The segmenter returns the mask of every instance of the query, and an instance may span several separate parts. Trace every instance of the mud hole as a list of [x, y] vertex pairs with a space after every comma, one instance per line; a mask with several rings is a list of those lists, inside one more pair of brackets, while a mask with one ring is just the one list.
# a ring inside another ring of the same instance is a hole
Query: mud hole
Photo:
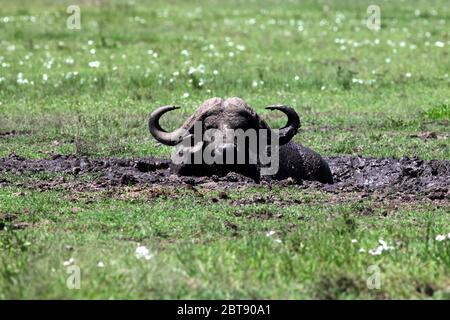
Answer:
[[[117, 187], [134, 185], [141, 186], [149, 185], [161, 187], [178, 186], [190, 187], [194, 186], [209, 189], [225, 190], [235, 188], [245, 188], [251, 186], [265, 186], [269, 188], [277, 186], [292, 186], [303, 189], [322, 191], [338, 196], [353, 194], [357, 194], [359, 198], [374, 195], [380, 199], [388, 198], [404, 201], [425, 199], [447, 203], [450, 199], [450, 161], [433, 160], [425, 161], [418, 158], [403, 158], [399, 159], [387, 158], [381, 159], [368, 157], [340, 156], [326, 158], [332, 170], [335, 184], [322, 184], [317, 182], [305, 181], [297, 183], [291, 180], [275, 181], [265, 178], [258, 184], [251, 179], [235, 173], [231, 173], [223, 177], [216, 176], [208, 177], [182, 177], [174, 175], [170, 172], [168, 160], [149, 157], [145, 158], [122, 159], [114, 158], [101, 158], [91, 159], [87, 157], [70, 155], [55, 155], [47, 159], [31, 160], [12, 154], [5, 158], [0, 158], [0, 185], [13, 185], [44, 190], [56, 188], [77, 191], [105, 190]], [[34, 173], [51, 173], [60, 174], [50, 179], [15, 183], [8, 180], [6, 173], [19, 176]], [[273, 199], [260, 197], [247, 200], [262, 203], [269, 201], [273, 203]]]

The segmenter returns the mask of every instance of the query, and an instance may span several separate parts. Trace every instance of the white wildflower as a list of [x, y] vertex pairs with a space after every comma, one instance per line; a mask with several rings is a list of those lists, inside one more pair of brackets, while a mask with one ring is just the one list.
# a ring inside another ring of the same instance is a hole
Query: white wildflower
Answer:
[[369, 250], [369, 254], [374, 255], [381, 255], [383, 251], [383, 250], [382, 246], [379, 246], [374, 249]]
[[63, 265], [66, 267], [71, 265], [76, 261], [72, 258], [71, 258], [68, 260], [63, 262]]
[[18, 73], [17, 78], [17, 83], [20, 84], [27, 84], [29, 83], [28, 79], [24, 78], [22, 73]]
[[141, 259], [150, 260], [153, 256], [150, 252], [150, 250], [144, 246], [140, 246], [136, 248], [135, 254], [136, 258]]
[[74, 59], [71, 57], [69, 57], [65, 59], [65, 63], [70, 65], [74, 64]]
[[393, 250], [394, 248], [393, 246], [389, 246], [383, 239], [379, 239], [379, 246], [373, 249], [369, 250], [369, 254], [374, 255], [380, 255], [385, 251]]
[[272, 230], [266, 233], [267, 238], [268, 237], [269, 237], [273, 236], [276, 232]]
[[88, 63], [89, 67], [94, 68], [98, 68], [100, 66], [100, 62], [98, 61], [92, 61]]

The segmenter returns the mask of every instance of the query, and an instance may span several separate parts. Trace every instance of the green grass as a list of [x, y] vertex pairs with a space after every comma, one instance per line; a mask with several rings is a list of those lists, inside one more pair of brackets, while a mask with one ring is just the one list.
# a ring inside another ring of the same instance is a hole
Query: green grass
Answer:
[[[1, 1], [0, 11], [0, 158], [14, 152], [28, 158], [41, 158], [53, 153], [122, 157], [131, 156], [169, 156], [171, 148], [158, 146], [147, 132], [147, 114], [160, 105], [175, 104], [183, 108], [166, 116], [161, 123], [169, 130], [179, 126], [206, 98], [241, 96], [273, 126], [284, 125], [283, 116], [263, 110], [265, 106], [276, 103], [290, 104], [299, 112], [303, 127], [294, 140], [327, 155], [352, 154], [380, 157], [418, 156], [424, 159], [450, 159], [449, 132], [450, 8], [447, 1], [380, 1], [382, 25], [380, 33], [365, 28], [366, 10], [371, 1], [259, 1], [107, 1], [100, 5], [87, 1], [81, 3], [81, 31], [66, 29], [68, 1]], [[436, 242], [435, 235], [449, 233], [448, 204], [439, 207], [432, 203], [378, 203], [376, 199], [333, 201], [331, 195], [289, 188], [276, 190], [260, 189], [230, 192], [231, 200], [210, 201], [216, 192], [206, 190], [203, 197], [188, 189], [163, 189], [154, 197], [150, 186], [134, 192], [127, 189], [70, 194], [62, 190], [42, 191], [23, 187], [30, 181], [53, 178], [52, 174], [28, 175], [7, 178], [15, 183], [0, 190], [0, 298], [418, 298], [450, 298], [450, 241]], [[233, 201], [272, 192], [282, 199], [298, 199], [298, 203], [282, 206], [263, 204], [233, 207]], [[67, 274], [63, 262], [72, 257], [82, 270], [81, 290], [69, 290], [66, 285]], [[381, 267], [381, 289], [369, 290], [366, 285], [369, 265]], [[396, 248], [375, 257], [366, 252], [376, 246], [380, 237]], [[134, 253], [138, 243], [146, 246], [155, 254], [150, 261], [136, 259]], [[436, 132], [435, 139], [416, 138], [422, 132]], [[280, 218], [257, 219], [257, 215], [281, 214]], [[88, 67], [91, 61], [100, 61], [99, 68]], [[365, 208], [375, 208], [370, 214], [363, 214]], [[268, 231], [276, 231], [273, 237], [266, 237]], [[225, 226], [234, 223], [238, 230]]]
[[[210, 193], [202, 196], [185, 189], [173, 190], [156, 198], [148, 198], [145, 189], [132, 197], [128, 191], [114, 195], [108, 194], [79, 194], [75, 199], [57, 192], [45, 192], [27, 191], [20, 195], [15, 188], [4, 188], [0, 194], [3, 210], [18, 215], [15, 223], [26, 221], [30, 224], [26, 230], [4, 230], [1, 236], [0, 285], [2, 298], [208, 298], [412, 298], [428, 297], [419, 289], [429, 286], [434, 290], [434, 297], [448, 298], [450, 250], [448, 241], [436, 242], [433, 235], [448, 232], [448, 211], [425, 205], [398, 209], [382, 206], [365, 218], [360, 212], [375, 205], [369, 201], [327, 205], [327, 199], [309, 195], [295, 189], [274, 190], [273, 194], [299, 200], [304, 203], [281, 208], [275, 205], [253, 205], [237, 208], [231, 204], [234, 200], [261, 194], [261, 189], [230, 192], [229, 199], [212, 204]], [[67, 290], [65, 280], [68, 276], [62, 262], [73, 258], [82, 271], [81, 290]], [[365, 284], [369, 275], [367, 268], [372, 265], [379, 265], [381, 272], [381, 289], [369, 290]], [[367, 251], [377, 246], [380, 238], [396, 248], [379, 256], [372, 256]], [[150, 249], [154, 255], [150, 261], [139, 260], [133, 255], [138, 243]], [[274, 213], [273, 217], [259, 218], [263, 213]], [[97, 266], [99, 261], [104, 262], [104, 269]], [[269, 231], [276, 231], [271, 237], [266, 236]], [[364, 248], [366, 252], [360, 253], [359, 248]]]

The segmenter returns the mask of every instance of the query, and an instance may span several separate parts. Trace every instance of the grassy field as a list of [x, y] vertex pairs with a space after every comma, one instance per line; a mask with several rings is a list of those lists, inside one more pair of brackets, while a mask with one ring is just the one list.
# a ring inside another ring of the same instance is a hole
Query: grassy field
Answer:
[[[450, 6], [448, 1], [376, 1], [381, 9], [381, 31], [375, 32], [366, 27], [368, 1], [343, 0], [339, 1], [174, 1], [80, 1], [81, 30], [69, 30], [66, 25], [68, 1], [0, 1], [0, 158], [12, 153], [28, 158], [43, 158], [55, 153], [97, 157], [170, 156], [171, 148], [157, 145], [147, 132], [147, 114], [160, 105], [175, 104], [183, 108], [164, 117], [162, 124], [169, 129], [177, 128], [206, 98], [241, 96], [273, 126], [282, 126], [286, 118], [264, 110], [265, 106], [279, 102], [293, 106], [301, 117], [302, 129], [294, 139], [326, 156], [346, 154], [380, 157], [417, 156], [426, 160], [449, 160], [450, 80]], [[29, 182], [56, 178], [50, 174], [1, 175], [11, 183], [0, 187], [0, 298], [218, 298], [329, 299], [450, 298], [450, 240], [436, 241], [436, 235], [450, 233], [449, 202], [438, 205], [431, 201], [378, 203], [374, 197], [336, 199], [330, 194], [289, 187], [268, 189], [264, 187], [227, 191], [227, 199], [222, 199], [218, 190], [193, 190], [189, 188], [122, 187], [110, 191], [70, 192], [56, 188], [47, 191], [26, 187]], [[67, 288], [67, 267], [75, 265], [81, 269], [80, 290]], [[281, 203], [254, 203], [236, 207], [237, 201], [269, 195], [278, 197]], [[371, 265], [380, 269], [380, 289], [368, 289]], [[373, 256], [369, 251], [377, 247], [381, 238], [394, 248]], [[149, 259], [135, 257], [139, 245], [150, 249]]]

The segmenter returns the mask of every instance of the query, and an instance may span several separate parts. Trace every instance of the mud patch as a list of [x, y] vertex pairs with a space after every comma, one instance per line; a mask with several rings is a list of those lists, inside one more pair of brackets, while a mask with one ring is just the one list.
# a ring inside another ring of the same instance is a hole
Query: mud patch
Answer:
[[15, 130], [11, 130], [13, 131], [6, 131], [0, 132], [0, 138], [7, 138], [17, 136], [26, 135], [29, 133], [23, 132], [19, 132]]
[[406, 201], [417, 196], [421, 196], [426, 197], [432, 200], [450, 200], [449, 188], [450, 184], [450, 161], [441, 161], [437, 160], [425, 161], [418, 158], [406, 158], [396, 159], [390, 158], [384, 159], [344, 156], [338, 157], [330, 157], [327, 160], [332, 170], [335, 183], [330, 185], [324, 185], [323, 189], [327, 191], [336, 193], [357, 191], [361, 192], [372, 193], [376, 192], [387, 197], [391, 196], [403, 198]]
[[[437, 160], [425, 161], [418, 158], [409, 158], [405, 157], [400, 159], [345, 156], [339, 156], [326, 158], [333, 173], [335, 184], [322, 184], [317, 182], [305, 181], [296, 184], [290, 179], [282, 181], [275, 181], [265, 177], [258, 183], [250, 178], [234, 173], [221, 177], [217, 176], [205, 177], [183, 177], [172, 174], [169, 168], [170, 160], [149, 157], [145, 158], [122, 159], [116, 158], [100, 158], [92, 159], [84, 156], [64, 155], [55, 155], [47, 159], [31, 160], [12, 154], [5, 158], [0, 158], [0, 173], [7, 173], [18, 175], [43, 172], [64, 174], [53, 179], [23, 184], [22, 187], [38, 188], [42, 190], [57, 188], [67, 189], [79, 191], [102, 190], [118, 186], [142, 185], [163, 186], [196, 186], [208, 189], [224, 189], [254, 186], [292, 186], [298, 188], [325, 191], [332, 194], [353, 193], [358, 193], [360, 197], [376, 194], [378, 198], [395, 198], [404, 201], [426, 198], [433, 201], [442, 201], [447, 202], [450, 198], [450, 161], [443, 161]], [[277, 199], [263, 197], [256, 199], [246, 199], [251, 202], [274, 203]], [[64, 177], [70, 176], [71, 180]]]
[[18, 220], [18, 216], [17, 214], [5, 213], [0, 213], [0, 231], [2, 231], [7, 227], [11, 229], [23, 229], [29, 226], [30, 225], [26, 222], [21, 222], [16, 220]]

